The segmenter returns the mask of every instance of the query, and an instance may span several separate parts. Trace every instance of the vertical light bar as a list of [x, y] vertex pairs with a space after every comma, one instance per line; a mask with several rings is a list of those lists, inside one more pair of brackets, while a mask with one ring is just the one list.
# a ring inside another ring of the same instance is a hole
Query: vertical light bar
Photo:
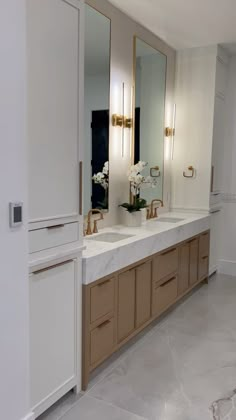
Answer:
[[176, 115], [176, 104], [174, 104], [173, 108], [173, 112], [172, 129], [172, 143], [171, 158], [173, 161], [174, 155], [174, 145], [175, 135], [175, 131]]
[[[123, 119], [125, 114], [125, 112], [124, 114], [125, 108], [125, 85], [123, 81], [122, 86], [122, 113]], [[122, 155], [122, 159], [124, 156], [124, 125], [123, 123], [122, 130], [122, 149], [121, 153]]]

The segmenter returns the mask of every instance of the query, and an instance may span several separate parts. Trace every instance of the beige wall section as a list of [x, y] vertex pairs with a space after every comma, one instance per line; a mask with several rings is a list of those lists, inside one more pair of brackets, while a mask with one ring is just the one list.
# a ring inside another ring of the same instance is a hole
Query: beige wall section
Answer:
[[[133, 39], [134, 35], [145, 41], [163, 53], [167, 56], [167, 78], [166, 101], [166, 125], [170, 125], [172, 117], [174, 85], [175, 69], [175, 51], [156, 36], [121, 12], [105, 0], [87, 0], [86, 3], [93, 7], [111, 19], [111, 79], [110, 114], [117, 113], [117, 108], [122, 85], [123, 81], [125, 84], [126, 102], [125, 106], [127, 115], [131, 115], [131, 91], [133, 84]], [[120, 129], [110, 126], [110, 171], [109, 212], [105, 217], [104, 225], [115, 225], [119, 220], [120, 211], [118, 207], [119, 204], [129, 199], [129, 186], [126, 174], [130, 163], [130, 140], [131, 136], [128, 129], [126, 133], [125, 141], [126, 143], [124, 159], [121, 155], [121, 136]], [[164, 201], [166, 209], [169, 209], [170, 199], [170, 139], [165, 138], [165, 162], [164, 185]]]

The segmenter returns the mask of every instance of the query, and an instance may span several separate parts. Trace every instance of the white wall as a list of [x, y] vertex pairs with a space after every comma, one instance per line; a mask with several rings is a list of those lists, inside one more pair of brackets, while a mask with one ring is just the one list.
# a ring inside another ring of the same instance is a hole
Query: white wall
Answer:
[[[177, 52], [176, 79], [176, 131], [174, 147], [174, 158], [172, 164], [172, 180], [171, 203], [172, 208], [182, 208], [198, 210], [209, 210], [209, 204], [211, 169], [212, 144], [213, 132], [213, 124], [215, 93], [216, 64], [217, 46], [203, 48], [195, 48]], [[183, 178], [183, 173], [191, 164], [196, 170], [196, 177], [192, 179]]]
[[236, 153], [236, 121], [235, 117], [236, 113], [236, 56], [230, 57], [228, 75], [227, 79], [226, 100], [226, 126], [224, 144], [224, 162], [223, 181], [224, 205], [221, 229], [221, 242], [219, 270], [226, 274], [236, 275], [236, 167], [235, 163]]
[[0, 256], [0, 385], [0, 419], [5, 420], [20, 420], [26, 416], [29, 406], [29, 379], [28, 364], [29, 360], [28, 343], [28, 290], [27, 267], [27, 245], [26, 214], [24, 212], [24, 227], [14, 231], [10, 230], [8, 222], [8, 203], [13, 200], [23, 201], [27, 209], [26, 194], [27, 189], [26, 174], [25, 121], [25, 16], [25, 5], [23, 0], [2, 0], [0, 7], [0, 50], [1, 60], [0, 83], [0, 142], [1, 146], [0, 157]]

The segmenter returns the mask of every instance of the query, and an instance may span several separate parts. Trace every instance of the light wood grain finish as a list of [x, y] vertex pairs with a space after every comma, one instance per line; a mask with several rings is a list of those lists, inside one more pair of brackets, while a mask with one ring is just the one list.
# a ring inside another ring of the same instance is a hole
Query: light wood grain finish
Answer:
[[175, 301], [177, 297], [178, 289], [177, 276], [173, 276], [169, 278], [160, 283], [157, 282], [153, 284], [152, 315], [157, 315], [163, 312], [169, 305]]
[[198, 254], [199, 244], [199, 240], [200, 239], [196, 238], [189, 242], [190, 250], [190, 261], [189, 268], [190, 266], [189, 278], [189, 282], [190, 286], [195, 284], [198, 280]]
[[179, 266], [178, 287], [178, 294], [181, 294], [180, 295], [188, 289], [189, 285], [190, 264], [190, 248], [189, 243], [185, 243], [180, 247], [179, 252]]
[[83, 370], [83, 391], [87, 388], [90, 372], [126, 343], [176, 302], [184, 296], [198, 284], [208, 279], [209, 231], [181, 243], [176, 246], [131, 265], [91, 284], [83, 287]]
[[165, 277], [177, 271], [178, 267], [178, 250], [176, 247], [166, 251], [165, 251], [153, 259], [153, 279], [156, 281], [160, 280]]
[[91, 313], [91, 323], [92, 323], [109, 313], [114, 312], [115, 298], [115, 279], [111, 278], [103, 281], [90, 289], [90, 295], [91, 303], [90, 307]]
[[112, 318], [105, 321], [91, 332], [91, 338], [90, 357], [90, 361], [91, 365], [97, 362], [105, 356], [110, 354], [114, 346], [114, 319]]
[[131, 269], [126, 272], [122, 273], [118, 276], [118, 340], [119, 342], [126, 338], [135, 328], [135, 270]]
[[140, 266], [136, 270], [136, 308], [135, 323], [135, 327], [138, 328], [151, 318], [151, 263], [150, 261]]

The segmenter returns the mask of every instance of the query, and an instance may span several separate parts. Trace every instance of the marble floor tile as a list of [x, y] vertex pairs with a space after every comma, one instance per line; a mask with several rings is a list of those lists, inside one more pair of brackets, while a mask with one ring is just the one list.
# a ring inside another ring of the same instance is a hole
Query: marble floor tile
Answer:
[[65, 416], [63, 416], [61, 420], [146, 420], [146, 419], [126, 411], [114, 406], [87, 396], [83, 396], [80, 400]]
[[167, 313], [160, 323], [153, 326], [133, 341], [109, 361], [105, 365], [91, 381], [87, 392], [77, 401], [64, 402], [64, 408], [57, 408], [57, 414], [52, 412], [41, 420], [110, 420], [236, 420], [236, 341], [236, 278], [218, 275], [213, 277], [209, 284], [199, 288], [179, 305]]
[[236, 387], [236, 342], [235, 338], [236, 310], [235, 300], [236, 296], [236, 278], [218, 276], [211, 280], [209, 286], [204, 286], [167, 316], [166, 321], [139, 347], [125, 357], [111, 372], [89, 391], [89, 395], [99, 399], [113, 404], [150, 420], [206, 420], [214, 418], [210, 408], [213, 402]]

